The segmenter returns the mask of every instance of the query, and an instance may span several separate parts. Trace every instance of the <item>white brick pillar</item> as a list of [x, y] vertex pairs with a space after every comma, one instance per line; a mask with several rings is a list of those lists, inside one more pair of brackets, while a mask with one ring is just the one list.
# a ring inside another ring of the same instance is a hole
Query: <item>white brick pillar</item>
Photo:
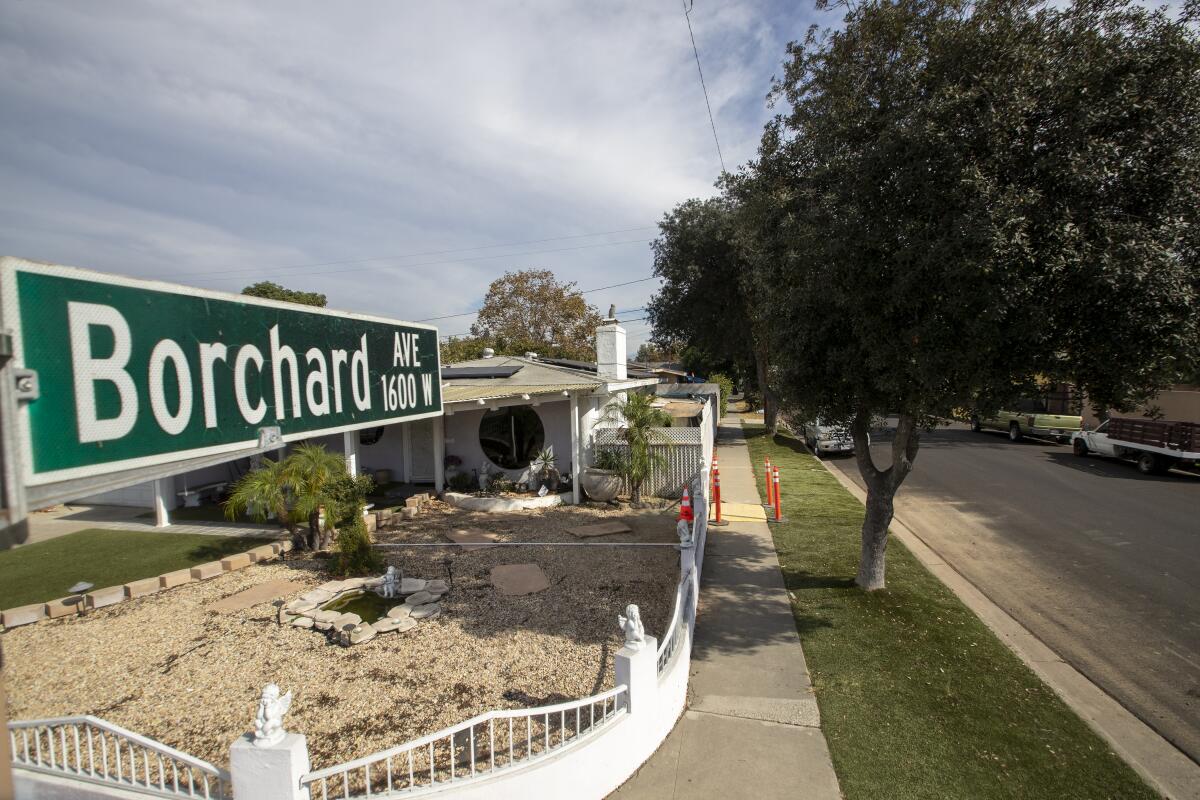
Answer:
[[303, 734], [288, 733], [276, 744], [265, 747], [255, 746], [253, 734], [246, 734], [232, 745], [230, 757], [230, 768], [234, 797], [258, 800], [309, 800], [309, 792], [300, 785], [300, 778], [311, 770], [306, 738]]
[[440, 496], [444, 492], [445, 474], [445, 417], [440, 415], [433, 418], [433, 438], [434, 480], [435, 493]]
[[629, 687], [628, 706], [632, 724], [631, 733], [638, 738], [638, 749], [650, 753], [657, 747], [657, 742], [652, 742], [659, 703], [658, 692], [657, 659], [658, 640], [648, 634], [641, 649], [635, 651], [625, 646], [615, 656], [615, 685], [625, 685]]

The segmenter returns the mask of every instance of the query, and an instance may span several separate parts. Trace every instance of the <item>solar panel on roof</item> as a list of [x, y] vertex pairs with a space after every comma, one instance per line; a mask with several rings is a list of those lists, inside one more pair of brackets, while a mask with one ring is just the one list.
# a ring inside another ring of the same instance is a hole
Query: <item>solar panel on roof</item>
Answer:
[[441, 369], [441, 378], [446, 379], [474, 379], [507, 378], [517, 373], [523, 367], [519, 366], [504, 366], [500, 367], [446, 367]]

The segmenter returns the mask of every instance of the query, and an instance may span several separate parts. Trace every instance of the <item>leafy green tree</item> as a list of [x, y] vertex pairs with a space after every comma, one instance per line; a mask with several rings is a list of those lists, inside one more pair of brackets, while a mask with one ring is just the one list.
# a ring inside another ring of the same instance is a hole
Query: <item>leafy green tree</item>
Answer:
[[326, 295], [319, 293], [288, 289], [270, 281], [262, 281], [242, 289], [242, 294], [251, 296], [312, 306], [325, 307], [327, 303]]
[[638, 392], [628, 394], [624, 400], [618, 396], [607, 404], [601, 417], [602, 424], [611, 424], [617, 428], [619, 437], [628, 445], [628, 451], [614, 464], [615, 470], [623, 475], [629, 483], [631, 503], [641, 503], [641, 489], [646, 479], [652, 475], [655, 469], [666, 468], [666, 459], [652, 449], [654, 445], [672, 445], [672, 441], [655, 429], [670, 426], [671, 417], [660, 408], [653, 407], [654, 395]]
[[469, 337], [451, 337], [441, 343], [440, 348], [441, 363], [445, 365], [482, 358], [484, 348], [495, 346], [490, 340], [484, 338], [467, 336]]
[[681, 346], [675, 343], [667, 344], [655, 341], [641, 343], [636, 353], [634, 360], [639, 363], [660, 362], [674, 362], [679, 361]]
[[524, 270], [507, 273], [490, 284], [482, 307], [471, 329], [473, 339], [488, 342], [498, 353], [514, 355], [532, 351], [544, 356], [590, 360], [595, 359], [594, 332], [601, 322], [599, 312], [587, 303], [574, 282], [560, 283], [550, 270]]
[[718, 419], [723, 419], [726, 413], [729, 398], [733, 391], [734, 383], [730, 377], [720, 373], [712, 373], [706, 376], [707, 382], [717, 384], [720, 389]]
[[[960, 407], [991, 409], [1029, 389], [1033, 377], [1074, 382], [1097, 404], [1124, 407], [1169, 382], [1200, 353], [1200, 51], [1193, 0], [1177, 20], [1118, 0], [1095, 0], [1055, 9], [1030, 0], [963, 3], [947, 0], [875, 0], [847, 7], [843, 27], [793, 43], [773, 96], [787, 107], [765, 133], [760, 156], [729, 190], [756, 215], [738, 233], [754, 239], [766, 257], [753, 259], [753, 272], [772, 322], [773, 385], [795, 413], [849, 422], [868, 494], [857, 583], [869, 591], [885, 586], [885, 553], [895, 494], [915, 464], [922, 430]], [[871, 418], [897, 413], [889, 465], [877, 465], [867, 446]]]
[[733, 366], [740, 374], [752, 374], [764, 398], [764, 417], [769, 430], [774, 434], [777, 408], [775, 395], [769, 383], [770, 354], [765, 336], [765, 321], [758, 312], [757, 283], [751, 278], [750, 265], [736, 236], [736, 207], [727, 197], [704, 200], [687, 200], [665, 215], [659, 224], [660, 234], [652, 244], [655, 272], [664, 282], [646, 309], [656, 336], [688, 342], [686, 353], [701, 354], [706, 368]]

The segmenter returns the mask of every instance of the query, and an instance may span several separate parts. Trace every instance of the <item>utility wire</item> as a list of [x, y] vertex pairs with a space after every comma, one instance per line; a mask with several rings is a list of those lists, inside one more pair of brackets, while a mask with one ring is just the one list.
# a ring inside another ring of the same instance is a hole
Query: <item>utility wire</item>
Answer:
[[694, 53], [701, 85], [705, 99], [713, 135], [721, 166], [722, 173], [727, 171], [725, 167], [712, 111], [701, 66], [700, 59], [690, 20], [690, 12], [694, 4], [694, 0], [683, 0], [686, 21]]
[[[580, 294], [587, 294], [605, 290], [644, 282], [656, 279], [659, 276], [651, 276], [644, 278], [635, 280], [581, 291]], [[457, 314], [413, 320], [415, 322], [427, 322], [454, 318], [473, 315], [477, 313], [483, 309], [476, 309], [474, 310]], [[638, 308], [636, 309], [627, 309], [626, 311], [631, 311], [643, 310]]]
[[[631, 228], [515, 242], [432, 251], [421, 251], [404, 254], [337, 261], [275, 267], [269, 268], [273, 272], [281, 272], [286, 270], [315, 268], [389, 260], [467, 252], [505, 247], [514, 247], [625, 233], [654, 229], [655, 226], [641, 226]], [[196, 275], [214, 275], [246, 272], [248, 268], [237, 268], [228, 270], [212, 271], [202, 271], [182, 273], [181, 277]]]

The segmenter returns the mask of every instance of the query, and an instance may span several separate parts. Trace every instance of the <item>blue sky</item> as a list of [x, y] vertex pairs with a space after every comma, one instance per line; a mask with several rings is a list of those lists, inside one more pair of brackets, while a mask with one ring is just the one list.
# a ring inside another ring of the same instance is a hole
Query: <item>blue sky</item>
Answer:
[[[8, 0], [0, 30], [0, 253], [230, 291], [261, 279], [328, 294], [331, 306], [418, 320], [477, 308], [488, 283], [508, 269], [546, 268], [586, 289], [650, 277], [649, 242], [661, 213], [686, 197], [710, 195], [719, 167], [679, 0], [624, 2], [417, 3], [215, 2], [39, 2]], [[801, 37], [810, 22], [834, 23], [837, 17], [803, 4], [695, 0], [692, 18], [726, 163], [731, 168], [752, 156], [767, 111], [764, 98], [788, 40]], [[651, 280], [587, 295], [601, 309], [642, 307], [657, 283]], [[444, 335], [468, 330], [470, 316], [438, 321]], [[631, 349], [647, 336], [646, 322], [632, 322]]]

